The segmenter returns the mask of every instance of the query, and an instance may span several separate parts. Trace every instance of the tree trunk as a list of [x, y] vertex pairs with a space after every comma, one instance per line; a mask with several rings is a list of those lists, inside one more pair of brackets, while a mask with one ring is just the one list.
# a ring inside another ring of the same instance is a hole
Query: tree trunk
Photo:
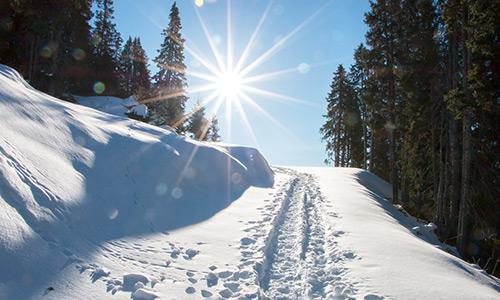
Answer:
[[467, 46], [468, 34], [468, 9], [467, 3], [462, 7], [463, 11], [462, 39], [463, 59], [463, 93], [465, 98], [464, 102], [466, 105], [463, 111], [463, 117], [462, 132], [463, 138], [462, 145], [462, 186], [460, 207], [460, 211], [458, 221], [458, 237], [457, 244], [459, 252], [464, 256], [467, 256], [468, 229], [469, 227], [470, 209], [471, 201], [470, 197], [471, 191], [470, 192], [472, 148], [472, 108], [472, 98], [469, 91], [468, 80], [469, 80], [468, 75], [470, 64], [470, 57], [469, 50]]
[[458, 140], [457, 126], [457, 122], [453, 116], [449, 115], [449, 133], [450, 155], [450, 214], [449, 227], [450, 231], [449, 234], [454, 237], [456, 234], [457, 218], [458, 218], [460, 202], [460, 152]]
[[446, 165], [447, 159], [447, 145], [446, 132], [444, 123], [441, 124], [439, 141], [439, 154], [438, 158], [439, 170], [439, 178], [436, 197], [436, 218], [435, 222], [438, 227], [440, 237], [448, 238], [449, 223], [449, 212], [446, 193], [447, 179], [446, 181], [447, 171]]
[[462, 186], [460, 208], [458, 219], [458, 235], [457, 244], [459, 252], [464, 256], [466, 256], [468, 233], [468, 229], [470, 214], [470, 176], [472, 149], [471, 123], [472, 113], [470, 108], [467, 108], [463, 114], [463, 146], [462, 169]]

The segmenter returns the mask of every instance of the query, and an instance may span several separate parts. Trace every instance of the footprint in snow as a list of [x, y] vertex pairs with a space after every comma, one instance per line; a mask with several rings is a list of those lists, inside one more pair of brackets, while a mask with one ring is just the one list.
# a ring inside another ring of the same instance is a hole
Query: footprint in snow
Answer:
[[240, 240], [241, 245], [245, 246], [255, 243], [255, 240], [251, 238], [247, 237], [245, 237]]
[[219, 295], [223, 298], [229, 298], [234, 294], [227, 288], [219, 292]]
[[209, 273], [206, 275], [207, 287], [211, 287], [217, 285], [218, 283], [218, 276], [216, 274], [212, 273]]
[[178, 258], [179, 254], [180, 256], [180, 250], [176, 249], [174, 249], [173, 251], [172, 249], [171, 255], [170, 253], [171, 258], [175, 259]]
[[191, 249], [187, 249], [185, 253], [186, 255], [183, 256], [184, 259], [189, 260], [190, 260], [198, 254], [200, 252], [197, 250], [193, 249], [189, 248]]
[[209, 291], [205, 290], [201, 290], [201, 295], [205, 298], [211, 297], [213, 294]]

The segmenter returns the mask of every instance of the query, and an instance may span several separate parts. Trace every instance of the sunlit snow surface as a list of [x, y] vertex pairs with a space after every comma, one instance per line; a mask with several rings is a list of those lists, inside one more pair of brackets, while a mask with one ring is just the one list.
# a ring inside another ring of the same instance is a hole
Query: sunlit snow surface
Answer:
[[386, 200], [391, 190], [388, 184], [371, 174], [358, 169], [306, 168], [271, 168], [256, 149], [232, 145], [199, 143], [179, 137], [169, 131], [58, 100], [32, 89], [12, 69], [0, 66], [0, 299], [197, 299], [201, 298], [262, 299], [330, 298], [343, 299], [498, 299], [500, 282], [443, 250], [445, 248], [425, 226], [402, 214]]
[[97, 110], [118, 116], [126, 117], [130, 114], [134, 114], [141, 117], [146, 118], [148, 115], [148, 111], [147, 106], [138, 102], [133, 95], [129, 97], [124, 99], [115, 97], [107, 96], [91, 96], [87, 97], [79, 96], [73, 96], [73, 97], [77, 103]]

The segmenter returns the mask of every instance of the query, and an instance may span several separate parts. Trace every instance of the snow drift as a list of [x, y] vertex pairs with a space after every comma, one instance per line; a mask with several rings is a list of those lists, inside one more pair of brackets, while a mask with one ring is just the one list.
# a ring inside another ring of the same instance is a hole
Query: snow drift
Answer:
[[87, 97], [74, 95], [73, 98], [78, 104], [82, 105], [107, 113], [111, 114], [116, 116], [127, 117], [131, 114], [144, 118], [146, 118], [148, 114], [147, 106], [138, 102], [133, 95], [129, 97], [124, 99], [115, 97], [107, 96], [91, 96]]
[[[59, 250], [68, 255], [75, 249], [82, 251], [89, 245], [114, 238], [167, 230], [192, 224], [207, 219], [234, 201], [253, 183], [265, 186], [272, 186], [272, 172], [268, 169], [252, 166], [252, 160], [240, 161], [218, 147], [190, 140], [163, 129], [59, 100], [36, 90], [29, 86], [16, 71], [0, 64], [0, 266], [0, 296], [21, 293], [28, 286], [39, 284], [64, 259]], [[96, 99], [85, 99], [94, 101], [93, 106], [98, 106]], [[263, 158], [259, 155], [259, 163], [263, 163]]]

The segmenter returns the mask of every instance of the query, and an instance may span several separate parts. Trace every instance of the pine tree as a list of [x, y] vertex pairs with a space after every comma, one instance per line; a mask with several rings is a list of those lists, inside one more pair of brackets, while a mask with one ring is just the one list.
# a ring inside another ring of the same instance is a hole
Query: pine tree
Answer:
[[400, 111], [400, 99], [398, 89], [398, 83], [396, 79], [396, 60], [398, 52], [397, 42], [398, 30], [398, 17], [400, 14], [400, 0], [379, 0], [370, 2], [371, 10], [365, 16], [365, 22], [370, 27], [366, 35], [366, 41], [370, 48], [375, 71], [373, 76], [377, 83], [379, 90], [379, 101], [384, 102], [384, 110], [380, 112], [385, 120], [384, 131], [378, 133], [388, 137], [383, 137], [383, 142], [388, 144], [388, 152], [387, 163], [384, 165], [389, 165], [389, 179], [393, 189], [393, 201], [398, 203], [399, 187], [399, 182], [398, 178], [399, 170], [397, 160], [398, 149], [399, 145], [398, 137], [400, 133], [399, 120], [397, 117]]
[[323, 135], [323, 139], [326, 143], [327, 157], [326, 162], [333, 162], [336, 167], [362, 167], [362, 128], [359, 107], [359, 102], [353, 87], [352, 83], [349, 79], [343, 66], [339, 65], [337, 70], [334, 74], [330, 92], [327, 98], [328, 105], [327, 109], [327, 113], [324, 117], [327, 119], [320, 131]]
[[400, 156], [402, 202], [407, 204], [413, 214], [422, 218], [424, 212], [432, 208], [433, 165], [428, 163], [433, 161], [433, 145], [434, 104], [437, 96], [434, 89], [434, 83], [440, 81], [437, 77], [438, 51], [434, 35], [437, 30], [436, 9], [432, 0], [403, 0], [401, 15], [398, 27], [400, 28], [398, 36], [400, 50], [397, 56], [398, 71], [396, 77], [401, 87], [402, 100], [401, 107], [401, 158]]
[[97, 0], [97, 10], [94, 30], [92, 35], [94, 44], [94, 78], [99, 82], [103, 83], [104, 90], [100, 89], [96, 89], [96, 93], [100, 94], [117, 96], [121, 94], [119, 82], [119, 76], [118, 65], [122, 40], [114, 22], [114, 15], [113, 0]]
[[138, 96], [139, 99], [147, 97], [151, 95], [151, 78], [150, 73], [148, 67], [148, 58], [144, 49], [138, 36], [133, 41], [134, 73], [132, 84], [132, 90], [134, 94]]
[[184, 51], [184, 41], [180, 32], [182, 27], [178, 9], [175, 1], [171, 8], [169, 25], [163, 32], [164, 40], [159, 51], [158, 55], [154, 60], [160, 70], [154, 75], [155, 83], [155, 87], [158, 100], [153, 103], [152, 108], [154, 123], [157, 125], [168, 125], [176, 128], [178, 132], [182, 132], [183, 128], [182, 124], [177, 124], [183, 116], [185, 108], [185, 104], [188, 99], [186, 95], [185, 90], [187, 85], [185, 76]]
[[149, 95], [151, 87], [150, 76], [147, 66], [147, 57], [141, 43], [139, 38], [133, 38], [129, 37], [122, 50], [120, 58], [120, 85], [124, 98], [133, 95], [137, 96], [139, 99], [144, 98]]
[[2, 5], [2, 15], [5, 11], [5, 17], [1, 17], [0, 33], [5, 35], [0, 43], [0, 53], [1, 61], [15, 68], [33, 85], [37, 88], [56, 96], [60, 96], [66, 93], [81, 93], [85, 90], [89, 71], [90, 29], [88, 22], [91, 17], [91, 0], [70, 0], [62, 2], [53, 0], [39, 1], [20, 0], [7, 2]]
[[123, 96], [126, 97], [132, 95], [133, 93], [132, 83], [134, 79], [134, 63], [133, 42], [131, 37], [129, 36], [124, 45], [122, 49], [119, 61], [120, 77], [120, 88], [123, 93]]
[[207, 135], [207, 140], [213, 142], [220, 142], [221, 137], [219, 133], [219, 129], [218, 120], [215, 115], [210, 118], [210, 126]]
[[198, 102], [192, 113], [189, 118], [187, 127], [187, 131], [191, 133], [194, 139], [199, 140], [206, 141], [208, 138], [208, 131], [210, 127], [209, 120], [206, 119], [205, 114], [205, 109], [202, 104]]
[[363, 145], [363, 151], [362, 166], [364, 169], [368, 169], [368, 150], [370, 146], [370, 140], [369, 113], [367, 103], [367, 89], [365, 88], [369, 77], [369, 67], [366, 59], [368, 51], [364, 45], [361, 43], [355, 51], [354, 56], [355, 63], [351, 67], [349, 73], [349, 79], [352, 83], [356, 98], [357, 98], [360, 115], [362, 130], [362, 135], [361, 137]]

